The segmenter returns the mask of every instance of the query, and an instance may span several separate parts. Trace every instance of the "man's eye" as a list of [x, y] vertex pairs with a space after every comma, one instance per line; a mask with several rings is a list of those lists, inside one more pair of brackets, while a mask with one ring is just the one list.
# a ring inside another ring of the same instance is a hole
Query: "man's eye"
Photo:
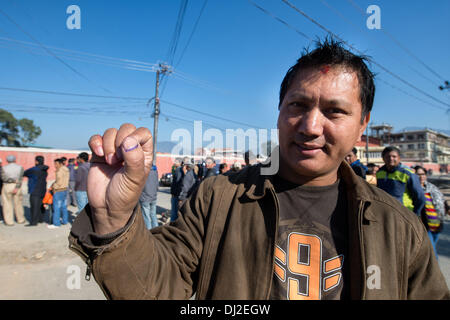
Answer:
[[331, 114], [345, 114], [347, 113], [343, 110], [338, 108], [330, 108], [326, 110], [326, 113]]
[[306, 108], [306, 105], [302, 103], [298, 102], [293, 102], [289, 104], [291, 106], [297, 108]]

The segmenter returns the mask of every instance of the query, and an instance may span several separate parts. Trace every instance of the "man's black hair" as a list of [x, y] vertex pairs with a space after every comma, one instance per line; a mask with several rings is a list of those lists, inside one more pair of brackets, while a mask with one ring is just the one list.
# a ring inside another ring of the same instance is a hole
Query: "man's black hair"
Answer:
[[35, 159], [35, 160], [38, 164], [39, 165], [43, 165], [44, 163], [44, 157], [39, 155], [40, 156], [36, 156]]
[[397, 153], [400, 157], [400, 151], [397, 147], [393, 146], [389, 146], [385, 148], [382, 152], [382, 157], [384, 158], [385, 155], [393, 151], [397, 152]]
[[89, 158], [89, 157], [88, 153], [84, 152], [81, 153], [77, 156], [86, 162], [88, 162]]
[[53, 161], [56, 162], [57, 162], [61, 164], [62, 166], [64, 164], [64, 160], [62, 158], [58, 158]]
[[323, 42], [316, 40], [316, 47], [313, 51], [305, 50], [302, 56], [298, 59], [296, 64], [289, 69], [284, 78], [280, 87], [279, 104], [279, 109], [293, 80], [299, 71], [309, 68], [320, 68], [324, 66], [340, 66], [350, 70], [356, 72], [359, 81], [360, 91], [360, 98], [362, 106], [362, 115], [361, 122], [372, 109], [375, 92], [374, 75], [369, 69], [365, 61], [369, 61], [369, 57], [362, 55], [356, 55], [343, 47], [343, 43], [335, 40], [331, 37], [326, 37]]
[[355, 146], [352, 150], [352, 152], [356, 157], [357, 155], [357, 149]]

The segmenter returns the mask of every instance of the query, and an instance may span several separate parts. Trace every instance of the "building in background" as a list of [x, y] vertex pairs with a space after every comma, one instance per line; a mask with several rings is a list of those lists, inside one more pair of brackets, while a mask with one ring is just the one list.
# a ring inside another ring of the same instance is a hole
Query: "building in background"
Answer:
[[418, 129], [405, 130], [398, 132], [384, 131], [381, 136], [381, 140], [384, 145], [392, 145], [400, 149], [401, 153], [402, 162], [407, 164], [412, 167], [416, 165], [421, 165], [428, 169], [432, 169], [434, 173], [449, 173], [450, 153], [450, 136], [445, 133], [436, 131], [428, 128]]

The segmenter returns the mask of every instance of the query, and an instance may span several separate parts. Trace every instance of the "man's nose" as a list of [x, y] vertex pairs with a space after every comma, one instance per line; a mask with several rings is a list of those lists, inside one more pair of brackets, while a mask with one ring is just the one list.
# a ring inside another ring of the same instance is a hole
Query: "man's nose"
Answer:
[[300, 120], [299, 131], [306, 136], [321, 136], [323, 132], [323, 115], [318, 108], [312, 108], [302, 116]]

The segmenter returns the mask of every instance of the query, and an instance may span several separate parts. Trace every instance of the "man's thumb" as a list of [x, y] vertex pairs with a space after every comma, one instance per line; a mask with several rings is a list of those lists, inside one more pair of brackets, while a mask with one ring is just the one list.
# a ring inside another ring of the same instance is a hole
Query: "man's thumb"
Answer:
[[136, 138], [132, 136], [128, 136], [130, 137], [125, 138], [121, 146], [122, 155], [124, 162], [125, 174], [132, 180], [139, 183], [146, 179], [145, 172], [144, 157], [144, 153], [140, 144]]

